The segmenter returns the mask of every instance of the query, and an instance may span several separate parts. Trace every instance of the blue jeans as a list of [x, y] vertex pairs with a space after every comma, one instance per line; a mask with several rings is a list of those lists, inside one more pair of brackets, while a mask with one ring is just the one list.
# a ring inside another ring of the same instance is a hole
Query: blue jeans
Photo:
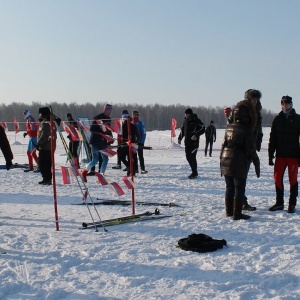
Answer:
[[102, 162], [100, 168], [100, 173], [103, 173], [104, 174], [107, 167], [108, 161], [109, 160], [108, 156], [102, 153], [100, 153], [102, 158]]
[[246, 179], [232, 177], [230, 176], [224, 176], [225, 178], [226, 187], [226, 191], [225, 195], [226, 199], [234, 200], [239, 202], [242, 203], [243, 203], [245, 197]]
[[98, 163], [99, 159], [99, 152], [100, 154], [99, 150], [101, 150], [97, 147], [93, 145], [91, 145], [92, 156], [92, 160], [91, 161], [87, 166], [86, 168], [88, 171]]

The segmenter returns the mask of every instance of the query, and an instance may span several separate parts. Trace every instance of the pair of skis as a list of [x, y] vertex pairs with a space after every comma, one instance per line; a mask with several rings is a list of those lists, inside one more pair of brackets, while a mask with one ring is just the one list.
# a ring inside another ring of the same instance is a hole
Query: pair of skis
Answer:
[[[132, 201], [128, 200], [107, 199], [105, 199], [97, 198], [97, 201], [91, 202], [74, 203], [71, 205], [87, 205], [85, 204], [92, 205], [120, 205], [127, 206], [132, 205]], [[142, 201], [135, 201], [136, 206], [137, 205], [154, 206], [160, 206], [175, 207], [179, 207], [181, 206], [173, 202], [167, 203], [152, 202]]]
[[149, 212], [149, 211], [139, 214], [132, 215], [128, 216], [115, 218], [104, 220], [101, 221], [103, 222], [87, 223], [82, 223], [82, 227], [78, 229], [82, 230], [87, 229], [91, 229], [95, 228], [97, 232], [97, 227], [109, 226], [120, 225], [130, 223], [140, 222], [141, 221], [154, 220], [176, 216], [182, 216], [186, 215], [187, 212], [183, 212], [178, 214], [160, 214], [160, 211], [156, 208], [154, 212]]

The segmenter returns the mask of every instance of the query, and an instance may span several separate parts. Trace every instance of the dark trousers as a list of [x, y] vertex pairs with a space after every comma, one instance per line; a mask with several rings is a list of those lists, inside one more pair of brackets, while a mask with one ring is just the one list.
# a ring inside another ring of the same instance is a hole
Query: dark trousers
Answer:
[[78, 157], [78, 153], [79, 141], [70, 141], [69, 144], [69, 150], [73, 158], [74, 158]]
[[137, 152], [140, 164], [140, 167], [143, 172], [145, 169], [144, 159], [143, 152], [143, 148], [144, 144], [139, 143], [138, 145], [141, 147], [138, 148], [138, 152]]
[[226, 189], [225, 198], [230, 200], [230, 201], [234, 202], [234, 200], [239, 202], [242, 203], [243, 203], [245, 197], [246, 179], [231, 177], [233, 176], [224, 176], [225, 178]]
[[[129, 153], [129, 147], [120, 147], [121, 151], [120, 152], [120, 157], [121, 161], [128, 169], [130, 168]], [[133, 153], [132, 155], [133, 161], [133, 166], [135, 170], [138, 170], [137, 155], [137, 153]], [[128, 161], [127, 159], [128, 157]]]
[[212, 155], [212, 151], [213, 141], [212, 139], [206, 139], [205, 152], [205, 156], [207, 155], [208, 145], [209, 147], [209, 153], [210, 157]]
[[51, 155], [51, 151], [49, 150], [40, 150], [39, 153], [39, 168], [44, 181], [51, 181], [52, 179], [51, 163], [52, 163]]
[[197, 169], [197, 158], [196, 160], [197, 152], [198, 148], [190, 147], [191, 146], [186, 146], [185, 148], [186, 158], [191, 168], [193, 174], [198, 174]]

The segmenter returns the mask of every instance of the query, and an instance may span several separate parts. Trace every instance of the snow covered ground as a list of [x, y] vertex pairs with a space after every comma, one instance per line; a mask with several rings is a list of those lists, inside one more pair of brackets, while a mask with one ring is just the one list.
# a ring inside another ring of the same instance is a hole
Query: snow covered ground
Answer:
[[[218, 130], [212, 157], [204, 157], [204, 140], [202, 136], [198, 153], [199, 177], [194, 180], [187, 179], [190, 170], [185, 159], [184, 148], [176, 144], [171, 145], [170, 131], [158, 132], [148, 132], [147, 144], [154, 148], [145, 152], [147, 175], [138, 175], [135, 179], [136, 184], [135, 195], [137, 201], [162, 202], [174, 202], [182, 207], [158, 207], [162, 213], [175, 215], [186, 210], [186, 215], [150, 221], [107, 227], [108, 232], [91, 230], [78, 230], [82, 222], [91, 222], [87, 207], [70, 203], [81, 203], [82, 195], [76, 184], [62, 185], [60, 166], [66, 164], [66, 156], [60, 142], [56, 154], [56, 172], [59, 224], [61, 230], [56, 231], [52, 187], [37, 185], [41, 178], [39, 173], [24, 173], [22, 169], [0, 170], [1, 185], [0, 198], [0, 247], [8, 253], [0, 256], [0, 299], [52, 299], [86, 300], [105, 299], [111, 300], [120, 299], [300, 299], [300, 271], [299, 266], [300, 250], [299, 210], [294, 214], [288, 214], [284, 211], [268, 212], [268, 207], [274, 203], [274, 187], [272, 175], [272, 168], [268, 166], [267, 151], [269, 128], [265, 128], [262, 150], [259, 154], [261, 161], [261, 178], [257, 179], [252, 165], [248, 178], [247, 193], [250, 204], [258, 207], [257, 211], [250, 213], [252, 218], [248, 221], [243, 220], [235, 221], [224, 216], [224, 179], [220, 177], [219, 164], [220, 146], [225, 130]], [[197, 253], [184, 251], [176, 247], [178, 240], [192, 233], [204, 233], [218, 239], [226, 239], [229, 247], [210, 253]], [[16, 163], [26, 163], [27, 139], [23, 139], [22, 133], [8, 132]], [[116, 199], [111, 189], [96, 182], [95, 177], [88, 177], [88, 187], [93, 198]], [[98, 205], [97, 209], [102, 219], [131, 214], [131, 206], [108, 206]], [[116, 157], [110, 159], [106, 175], [107, 179], [118, 182], [127, 193], [119, 199], [130, 200], [131, 194], [122, 181], [124, 171], [111, 169], [116, 163]], [[154, 211], [155, 207], [138, 205], [135, 213]], [[1, 152], [0, 163], [5, 163]], [[286, 192], [288, 187], [285, 178]], [[288, 197], [287, 192], [285, 198], [287, 203]]]

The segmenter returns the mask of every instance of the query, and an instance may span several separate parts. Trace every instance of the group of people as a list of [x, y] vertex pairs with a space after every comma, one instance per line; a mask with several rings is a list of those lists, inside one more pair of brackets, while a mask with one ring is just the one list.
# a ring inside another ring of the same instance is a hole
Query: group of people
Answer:
[[[23, 112], [26, 123], [26, 130], [22, 136], [28, 137], [27, 158], [28, 156], [28, 168], [24, 168], [24, 172], [40, 172], [43, 179], [38, 183], [44, 185], [52, 185], [52, 157], [51, 150], [55, 151], [57, 136], [55, 122], [51, 132], [50, 118], [51, 112], [49, 107], [43, 107], [39, 109], [39, 124], [34, 118], [28, 109]], [[139, 159], [141, 170], [141, 174], [146, 174], [143, 150], [146, 137], [145, 123], [140, 120], [138, 111], [133, 111], [131, 117], [127, 110], [123, 110], [121, 118], [121, 129], [118, 135], [118, 164], [117, 168], [121, 170], [121, 163], [123, 163], [128, 176], [138, 174], [138, 161]], [[111, 126], [111, 117], [112, 105], [106, 103], [102, 112], [94, 117], [90, 126], [90, 139], [86, 142], [89, 144], [91, 155], [91, 160], [81, 172], [82, 179], [86, 182], [89, 171], [94, 170], [97, 163], [99, 163], [99, 173], [105, 174], [108, 162], [108, 156], [102, 151], [111, 145], [114, 141]], [[69, 140], [69, 153], [76, 168], [80, 169], [79, 156], [79, 149], [80, 141], [78, 133], [79, 128], [78, 123], [73, 117], [71, 113], [67, 113], [67, 117], [69, 134], [67, 136]], [[13, 155], [4, 128], [0, 125], [0, 147], [6, 161], [6, 169], [9, 170], [12, 166]], [[134, 149], [128, 144], [129, 140], [134, 144], [139, 145], [136, 151], [129, 151], [129, 148]], [[53, 136], [53, 143], [51, 143], [51, 136]], [[34, 169], [34, 161], [37, 165]]]
[[[121, 125], [120, 132], [117, 137], [118, 145], [117, 154], [118, 158], [117, 163], [117, 167], [113, 167], [113, 169], [121, 169], [121, 163], [125, 164], [125, 171], [127, 171], [127, 176], [134, 176], [138, 171], [138, 158], [139, 160], [142, 174], [146, 174], [143, 152], [144, 143], [146, 138], [146, 132], [144, 123], [140, 120], [138, 111], [133, 111], [131, 118], [127, 110], [123, 110], [120, 120]], [[90, 127], [90, 132], [91, 134], [89, 142], [91, 146], [91, 154], [92, 158], [89, 164], [81, 171], [81, 175], [84, 181], [87, 182], [87, 177], [90, 171], [94, 171], [97, 163], [99, 162], [99, 173], [104, 174], [106, 170], [109, 158], [105, 153], [104, 150], [114, 142], [111, 126], [111, 117], [112, 105], [106, 103], [104, 106], [103, 112], [95, 116]], [[131, 151], [132, 147], [128, 144], [129, 140], [133, 144], [137, 144], [138, 146], [137, 152]]]
[[[225, 208], [226, 216], [231, 217], [235, 220], [244, 219], [248, 219], [251, 217], [241, 212], [244, 210], [253, 211], [257, 209], [248, 203], [245, 193], [247, 177], [251, 163], [253, 162], [258, 179], [260, 176], [260, 161], [257, 153], [260, 151], [263, 137], [261, 111], [262, 107], [260, 102], [262, 95], [260, 91], [255, 89], [250, 89], [245, 92], [244, 99], [236, 104], [233, 109], [227, 107], [224, 111], [227, 118], [227, 124], [224, 137], [221, 148], [220, 161], [221, 176], [224, 176], [226, 185], [225, 198]], [[284, 95], [281, 99], [281, 112], [273, 119], [268, 145], [269, 165], [274, 167], [274, 179], [276, 195], [276, 203], [270, 207], [268, 211], [276, 211], [284, 209], [284, 188], [283, 181], [285, 170], [288, 169], [288, 174], [290, 187], [287, 213], [295, 213], [298, 193], [298, 167], [300, 163], [300, 147], [299, 143], [300, 133], [300, 115], [298, 115], [293, 107], [292, 97]], [[193, 112], [191, 108], [185, 109], [185, 117], [178, 140], [179, 145], [185, 137], [185, 154], [192, 171], [188, 178], [193, 179], [198, 176], [196, 155], [198, 150], [200, 136], [205, 132], [206, 141], [205, 148], [205, 156], [207, 155], [208, 145], [210, 146], [209, 154], [211, 157], [212, 149], [212, 144], [216, 139], [216, 132], [213, 120], [206, 129], [202, 121]]]
[[[257, 209], [248, 203], [245, 193], [248, 174], [251, 163], [253, 162], [257, 177], [260, 178], [260, 162], [257, 152], [260, 152], [263, 135], [262, 131], [261, 102], [262, 93], [255, 89], [250, 89], [245, 92], [244, 100], [238, 102], [233, 109], [226, 109], [227, 124], [221, 148], [220, 159], [221, 176], [225, 178], [226, 189], [225, 196], [225, 208], [226, 216], [231, 217], [235, 220], [244, 219], [250, 219], [249, 215], [243, 214], [242, 210], [252, 211]], [[268, 209], [271, 211], [284, 210], [284, 192], [283, 177], [287, 168], [290, 187], [287, 213], [294, 213], [297, 201], [298, 191], [298, 167], [300, 163], [300, 117], [293, 107], [292, 97], [286, 96], [281, 97], [281, 110], [272, 123], [268, 147], [269, 165], [274, 167], [274, 178], [276, 197], [276, 203]], [[49, 107], [41, 107], [39, 111], [39, 125], [35, 120], [28, 109], [23, 112], [26, 120], [26, 130], [24, 137], [29, 136], [27, 152], [29, 165], [25, 172], [34, 171], [33, 160], [37, 166], [35, 170], [41, 173], [43, 180], [38, 183], [44, 185], [52, 185], [52, 154], [56, 147], [56, 126], [51, 127], [50, 117], [51, 113]], [[146, 174], [143, 154], [146, 132], [144, 124], [140, 119], [138, 111], [133, 111], [131, 117], [127, 110], [123, 110], [121, 118], [121, 130], [118, 135], [118, 158], [117, 165], [112, 169], [121, 169], [121, 163], [123, 163], [128, 176], [134, 176], [138, 171], [138, 157], [140, 162], [141, 173]], [[212, 145], [216, 140], [216, 131], [213, 120], [207, 128], [190, 107], [185, 112], [185, 118], [178, 139], [179, 145], [184, 137], [186, 157], [192, 172], [187, 178], [192, 179], [198, 177], [197, 158], [200, 136], [205, 133], [206, 140], [205, 149], [205, 157], [209, 148], [209, 156], [212, 156]], [[108, 156], [100, 151], [105, 149], [113, 143], [111, 127], [111, 117], [112, 105], [106, 104], [102, 113], [95, 116], [90, 127], [91, 136], [89, 142], [91, 149], [92, 158], [88, 165], [81, 172], [82, 177], [86, 182], [88, 173], [99, 161], [99, 172], [104, 174], [107, 168]], [[0, 146], [6, 162], [6, 170], [12, 168], [13, 155], [4, 129], [0, 124]], [[69, 147], [75, 166], [79, 168], [78, 150], [80, 138], [75, 135], [68, 135], [70, 142]], [[67, 116], [70, 128], [78, 129], [78, 125], [69, 112]], [[129, 141], [138, 145], [137, 152], [130, 151]], [[38, 157], [36, 151], [40, 152]]]

